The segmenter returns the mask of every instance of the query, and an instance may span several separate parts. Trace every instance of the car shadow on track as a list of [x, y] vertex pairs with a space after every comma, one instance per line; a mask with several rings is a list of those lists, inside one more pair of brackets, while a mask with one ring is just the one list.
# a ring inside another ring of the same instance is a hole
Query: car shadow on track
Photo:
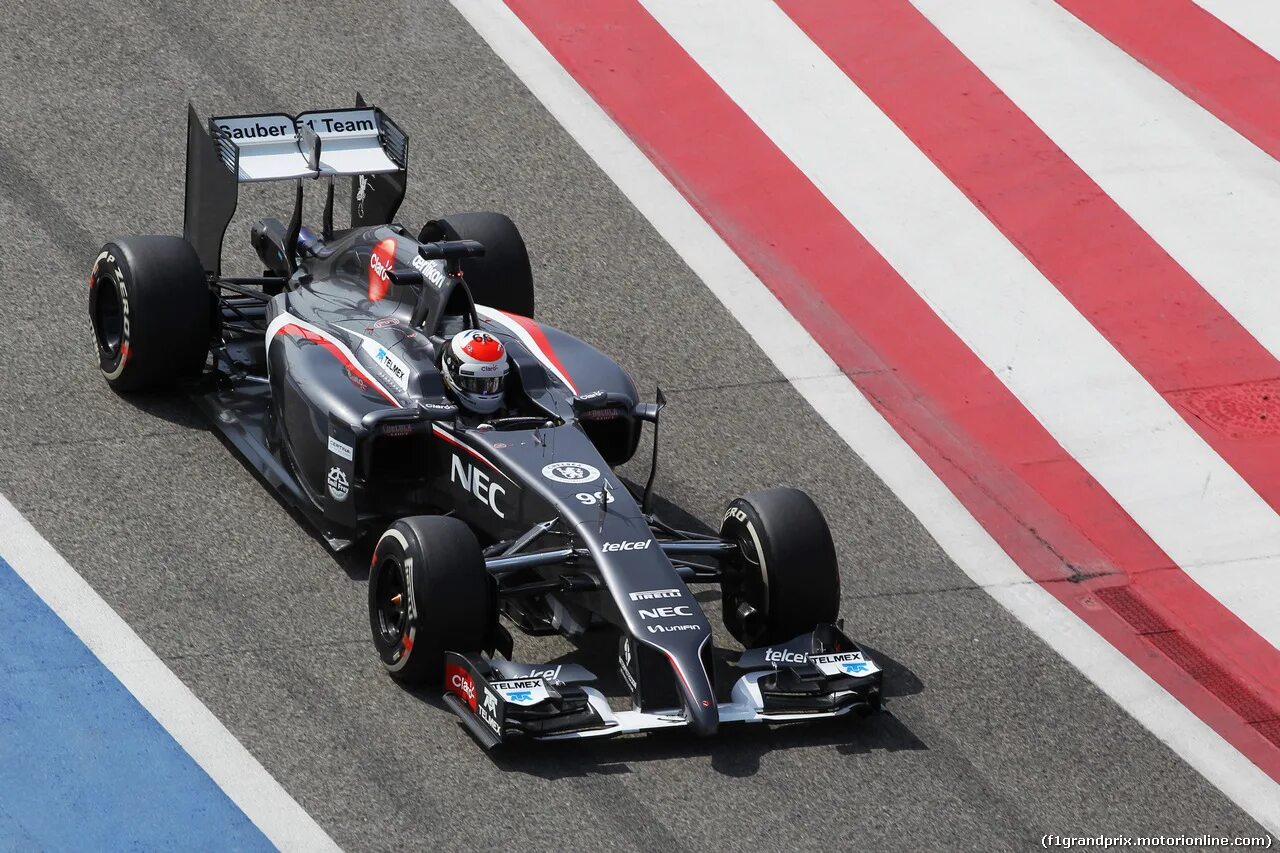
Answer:
[[145, 415], [188, 429], [198, 431], [212, 431], [212, 425], [186, 394], [160, 391], [161, 392], [132, 392], [125, 394], [117, 394], [118, 398], [126, 402]]
[[837, 754], [851, 757], [878, 751], [928, 750], [928, 746], [889, 710], [865, 718], [849, 717], [809, 724], [728, 726], [713, 738], [699, 738], [684, 732], [661, 732], [590, 741], [511, 744], [488, 754], [494, 765], [507, 772], [520, 773], [548, 780], [629, 773], [635, 763], [709, 757], [712, 770], [727, 777], [749, 777], [759, 772], [764, 755], [795, 748], [833, 748]]

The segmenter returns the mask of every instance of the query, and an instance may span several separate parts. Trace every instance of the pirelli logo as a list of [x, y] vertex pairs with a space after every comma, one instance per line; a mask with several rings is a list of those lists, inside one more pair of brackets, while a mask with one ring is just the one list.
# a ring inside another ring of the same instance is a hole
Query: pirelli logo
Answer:
[[629, 597], [631, 601], [643, 601], [664, 599], [679, 598], [682, 596], [682, 591], [678, 589], [659, 589], [634, 592], [630, 593]]

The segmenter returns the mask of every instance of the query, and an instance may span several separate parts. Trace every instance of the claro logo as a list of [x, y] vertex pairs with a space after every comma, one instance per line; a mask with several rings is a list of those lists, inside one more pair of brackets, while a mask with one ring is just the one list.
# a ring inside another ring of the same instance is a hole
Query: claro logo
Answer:
[[390, 283], [389, 272], [394, 268], [396, 244], [394, 238], [386, 238], [378, 243], [374, 248], [371, 255], [368, 271], [368, 297], [370, 301], [378, 301], [385, 297]]

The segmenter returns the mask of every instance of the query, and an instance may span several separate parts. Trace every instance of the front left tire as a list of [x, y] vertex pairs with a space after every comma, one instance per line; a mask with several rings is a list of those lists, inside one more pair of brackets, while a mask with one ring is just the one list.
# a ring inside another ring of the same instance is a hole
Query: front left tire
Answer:
[[454, 518], [435, 516], [416, 516], [396, 520], [377, 542], [369, 577], [369, 615], [374, 644], [386, 671], [398, 681], [411, 686], [439, 683], [443, 672], [445, 651], [465, 653], [482, 651], [491, 645], [497, 626], [496, 585], [486, 569], [480, 545], [468, 525]]

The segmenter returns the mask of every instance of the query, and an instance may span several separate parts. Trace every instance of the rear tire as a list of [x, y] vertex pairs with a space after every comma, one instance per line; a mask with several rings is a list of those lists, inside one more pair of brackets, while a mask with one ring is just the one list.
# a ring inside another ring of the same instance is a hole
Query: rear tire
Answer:
[[156, 389], [172, 385], [177, 379], [198, 376], [204, 367], [209, 349], [215, 302], [196, 251], [182, 238], [170, 236], [131, 236], [106, 243], [94, 264], [89, 282], [89, 309], [100, 367], [110, 387], [121, 392]]
[[419, 236], [419, 242], [467, 239], [480, 242], [486, 249], [483, 257], [463, 259], [460, 265], [475, 303], [530, 318], [534, 316], [534, 288], [529, 258], [525, 243], [514, 223], [506, 215], [490, 212], [452, 214], [426, 223]]
[[807, 494], [792, 488], [774, 488], [747, 494], [730, 502], [720, 528], [720, 537], [739, 546], [735, 555], [725, 560], [722, 584], [723, 617], [726, 628], [746, 649], [788, 641], [815, 628], [819, 623], [834, 623], [839, 615], [840, 581], [834, 545], [824, 516]]
[[385, 668], [393, 678], [408, 685], [440, 683], [446, 651], [465, 653], [481, 651], [491, 645], [497, 625], [496, 588], [486, 569], [479, 542], [466, 524], [452, 517], [416, 516], [396, 520], [376, 544], [369, 580], [369, 614], [374, 643]]

